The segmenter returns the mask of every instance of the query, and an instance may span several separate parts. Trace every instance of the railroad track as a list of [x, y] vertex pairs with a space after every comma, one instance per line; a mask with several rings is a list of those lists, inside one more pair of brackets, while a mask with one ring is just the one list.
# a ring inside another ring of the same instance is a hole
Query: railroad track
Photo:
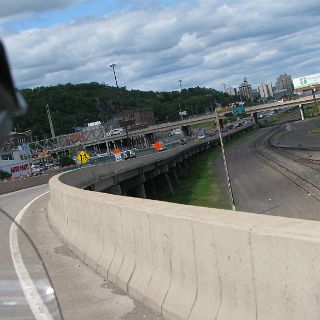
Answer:
[[270, 149], [271, 149], [287, 158], [292, 160], [300, 164], [308, 167], [316, 171], [320, 172], [320, 160], [308, 159], [291, 152], [278, 146], [272, 144], [271, 141], [274, 136], [278, 134], [279, 130], [278, 132], [274, 134], [269, 138], [267, 142], [269, 150]]
[[310, 195], [319, 201], [320, 201], [320, 188], [319, 184], [306, 178], [306, 175], [303, 175], [297, 171], [291, 169], [280, 161], [278, 155], [280, 154], [284, 158], [291, 160], [298, 164], [308, 168], [309, 172], [309, 176], [315, 175], [319, 175], [320, 171], [320, 168], [314, 167], [315, 164], [311, 164], [309, 161], [280, 148], [275, 147], [271, 145], [271, 139], [281, 131], [283, 127], [279, 125], [266, 132], [253, 143], [251, 147], [251, 150], [254, 156], [264, 163], [272, 168], [277, 171]]

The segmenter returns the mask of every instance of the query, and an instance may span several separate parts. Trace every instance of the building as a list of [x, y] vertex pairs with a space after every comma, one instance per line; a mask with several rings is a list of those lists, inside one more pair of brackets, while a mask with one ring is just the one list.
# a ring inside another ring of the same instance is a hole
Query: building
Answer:
[[149, 126], [155, 124], [155, 120], [154, 111], [150, 108], [145, 108], [143, 109], [124, 110], [123, 112], [122, 112], [113, 116], [111, 122], [111, 126], [114, 128], [125, 127], [125, 126], [134, 128], [135, 126], [136, 128]]
[[236, 96], [237, 94], [237, 89], [232, 87], [229, 87], [225, 89], [225, 93], [226, 93], [232, 96]]
[[252, 101], [256, 101], [259, 100], [260, 95], [259, 94], [258, 90], [256, 89], [252, 89], [251, 98]]
[[248, 83], [247, 78], [244, 78], [243, 82], [239, 87], [239, 93], [240, 97], [244, 98], [248, 100], [253, 100], [252, 93], [252, 88], [250, 84]]
[[275, 97], [274, 96], [272, 84], [266, 84], [262, 83], [259, 87], [258, 85], [258, 90], [260, 97], [266, 99]]
[[11, 132], [8, 136], [3, 145], [2, 150], [3, 151], [11, 151], [12, 149], [16, 149], [20, 146], [31, 143], [33, 141], [32, 136], [32, 131], [30, 130], [23, 132]]
[[294, 89], [293, 83], [290, 75], [289, 75], [285, 73], [279, 76], [276, 81], [276, 91], [280, 92], [279, 93], [283, 90], [285, 90], [284, 92], [284, 96], [289, 96], [293, 95]]
[[275, 100], [279, 100], [287, 96], [287, 90], [285, 89], [276, 90], [276, 89], [275, 87], [273, 92], [274, 94], [274, 98]]

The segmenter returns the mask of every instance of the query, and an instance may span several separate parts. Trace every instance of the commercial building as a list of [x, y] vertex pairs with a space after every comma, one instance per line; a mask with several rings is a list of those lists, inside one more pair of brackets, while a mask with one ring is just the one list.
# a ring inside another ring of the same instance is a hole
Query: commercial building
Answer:
[[274, 97], [273, 89], [272, 84], [266, 84], [262, 83], [259, 87], [258, 85], [258, 91], [261, 98], [265, 98], [266, 99]]
[[281, 92], [282, 90], [286, 90], [284, 92], [284, 96], [289, 96], [293, 95], [294, 89], [294, 88], [292, 80], [291, 75], [284, 73], [279, 76], [276, 81], [276, 91]]
[[8, 136], [4, 143], [1, 151], [10, 151], [19, 147], [20, 146], [31, 143], [33, 139], [32, 138], [32, 131], [30, 130], [22, 132], [11, 132]]
[[247, 78], [244, 78], [243, 82], [239, 87], [239, 95], [243, 98], [248, 99], [246, 100], [251, 100], [253, 99], [252, 94], [252, 88], [250, 84], [248, 83]]
[[232, 96], [236, 96], [237, 94], [237, 89], [232, 87], [229, 87], [225, 89], [225, 93], [226, 93]]

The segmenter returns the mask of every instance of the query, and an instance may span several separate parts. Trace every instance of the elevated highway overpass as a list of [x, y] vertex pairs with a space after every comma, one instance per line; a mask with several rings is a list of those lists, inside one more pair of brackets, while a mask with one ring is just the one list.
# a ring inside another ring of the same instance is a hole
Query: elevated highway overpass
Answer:
[[[320, 99], [320, 95], [309, 95], [311, 96], [306, 96], [295, 99], [284, 101], [280, 101], [269, 103], [254, 106], [248, 107], [246, 107], [246, 112], [252, 115], [255, 122], [256, 123], [258, 122], [257, 113], [260, 112], [273, 110], [292, 107], [300, 107], [301, 117], [303, 121], [305, 117], [304, 114], [304, 107], [309, 105], [318, 103]], [[219, 118], [223, 117], [226, 114], [231, 112], [233, 111], [227, 108], [217, 108]]]
[[[105, 145], [107, 153], [110, 155], [110, 149], [116, 145], [120, 145], [122, 141], [126, 141], [126, 133], [118, 135], [110, 136], [103, 125], [93, 130], [86, 131], [57, 136], [57, 137], [34, 142], [30, 144], [30, 148], [33, 152], [37, 152], [45, 150], [51, 152], [59, 152], [81, 147], [84, 148], [96, 145]], [[215, 116], [214, 112], [209, 114], [196, 117], [187, 118], [179, 121], [160, 124], [137, 130], [129, 131], [131, 145], [137, 147], [149, 147], [153, 142], [155, 134], [168, 131], [180, 127], [185, 135], [190, 135], [190, 126], [194, 124], [199, 124], [213, 120], [214, 122]], [[258, 123], [257, 114], [259, 112], [296, 106], [299, 106], [301, 110], [301, 115], [304, 120], [303, 107], [314, 103], [314, 98], [311, 96], [306, 96], [298, 99], [281, 102], [276, 102], [249, 107], [245, 108], [247, 113], [251, 113], [255, 122]], [[218, 108], [218, 114], [220, 118], [231, 111], [226, 108]], [[320, 100], [320, 95], [315, 96], [316, 101]]]
[[[36, 141], [30, 144], [30, 148], [35, 152], [39, 150], [44, 150], [54, 152], [58, 152], [68, 150], [72, 148], [93, 146], [94, 145], [105, 144], [108, 152], [110, 155], [110, 146], [122, 140], [126, 141], [126, 134], [124, 131], [122, 134], [110, 136], [103, 125], [98, 127], [98, 128], [91, 130], [63, 135], [58, 136], [54, 138], [46, 139], [40, 141]], [[191, 117], [175, 122], [168, 122], [133, 131], [129, 131], [129, 135], [131, 140], [131, 145], [139, 147], [139, 146], [148, 147], [152, 142], [152, 136], [158, 133], [168, 131], [180, 127], [185, 135], [190, 135], [190, 125], [202, 123], [214, 120], [214, 114], [208, 114], [196, 117]]]
[[143, 199], [150, 190], [146, 190], [146, 182], [160, 176], [171, 183], [176, 183], [173, 170], [179, 170], [188, 165], [189, 160], [217, 143], [216, 139], [203, 142], [194, 142], [166, 152], [151, 155], [125, 162], [87, 167], [57, 175], [50, 180], [49, 218], [55, 228], [82, 258], [98, 272], [147, 306], [159, 312], [167, 319], [210, 320], [249, 319], [318, 319], [320, 314], [318, 272], [320, 265], [320, 222], [300, 220], [215, 209], [195, 207]]

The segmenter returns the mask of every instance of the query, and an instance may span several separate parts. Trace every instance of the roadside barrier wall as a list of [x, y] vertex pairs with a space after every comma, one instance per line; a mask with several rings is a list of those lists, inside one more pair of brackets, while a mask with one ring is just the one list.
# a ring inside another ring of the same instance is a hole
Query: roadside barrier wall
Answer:
[[120, 196], [83, 190], [76, 187], [90, 180], [95, 181], [103, 170], [95, 167], [90, 168], [72, 171], [55, 176], [49, 182], [50, 191], [49, 216], [51, 223], [83, 260], [105, 277], [126, 291], [129, 295], [162, 314], [165, 319], [180, 320], [184, 319], [197, 320], [217, 319], [222, 320], [243, 320], [257, 319], [269, 320], [320, 319], [320, 223], [316, 222], [215, 209], [204, 208], [143, 199]]
[[0, 184], [0, 195], [24, 189], [48, 183], [49, 180], [55, 173], [51, 174], [45, 174], [40, 176], [30, 177], [23, 177], [19, 179], [2, 182]]

